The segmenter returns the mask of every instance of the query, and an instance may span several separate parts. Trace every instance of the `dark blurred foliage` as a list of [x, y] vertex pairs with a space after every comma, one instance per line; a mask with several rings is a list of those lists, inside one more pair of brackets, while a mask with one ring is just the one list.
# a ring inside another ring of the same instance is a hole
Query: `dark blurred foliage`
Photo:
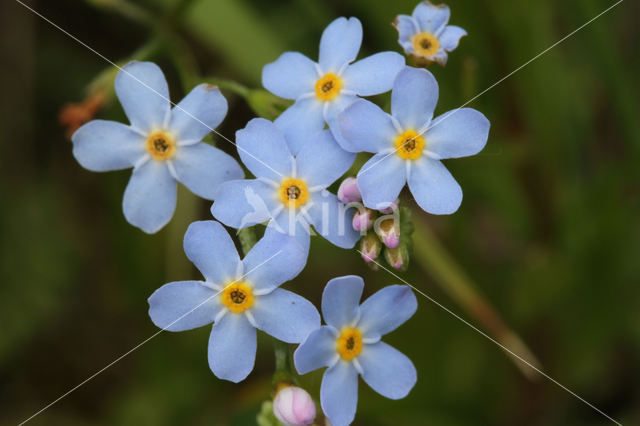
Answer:
[[[466, 191], [462, 208], [453, 216], [435, 217], [414, 210], [414, 218], [432, 228], [455, 260], [541, 361], [544, 371], [624, 424], [640, 424], [640, 119], [638, 2], [627, 1], [474, 101], [470, 106], [484, 112], [493, 123], [489, 143], [480, 155], [446, 163]], [[0, 3], [0, 201], [0, 424], [17, 424], [158, 331], [148, 319], [146, 298], [164, 282], [200, 277], [182, 253], [181, 240], [188, 222], [209, 218], [209, 204], [180, 189], [178, 209], [170, 226], [149, 237], [125, 222], [120, 201], [130, 172], [91, 173], [77, 165], [58, 115], [63, 105], [85, 99], [87, 85], [110, 64], [13, 1]], [[298, 50], [315, 59], [321, 30], [336, 16], [358, 16], [365, 27], [362, 55], [389, 49], [399, 51], [391, 22], [397, 13], [411, 13], [416, 0], [285, 1], [269, 0], [147, 0], [134, 3], [157, 19], [109, 8], [110, 0], [44, 0], [26, 2], [108, 58], [124, 61], [158, 33], [149, 26], [162, 26], [160, 33], [178, 33], [184, 42], [173, 49], [203, 75], [232, 79], [252, 88], [259, 87], [261, 67], [286, 50]], [[528, 381], [499, 348], [421, 296], [418, 313], [386, 339], [416, 362], [420, 380], [407, 398], [397, 402], [380, 397], [362, 383], [356, 425], [605, 425], [611, 422], [548, 380]], [[252, 425], [262, 400], [269, 398], [273, 359], [272, 341], [261, 334], [255, 372], [240, 386], [216, 379], [208, 369], [206, 352], [208, 328], [176, 334], [161, 333], [34, 419], [33, 425], [175, 425]], [[613, 0], [465, 1], [451, 1], [452, 21], [469, 32], [445, 67], [430, 67], [440, 84], [439, 113], [457, 107], [605, 9]], [[287, 286], [317, 302], [326, 280], [339, 275], [360, 274], [366, 278], [366, 295], [398, 280], [385, 272], [371, 272], [354, 252], [344, 251], [315, 238], [306, 270]], [[458, 313], [466, 314], [435, 285], [416, 257], [404, 278]], [[224, 90], [230, 102], [229, 116], [218, 130], [231, 138], [254, 114], [242, 97]], [[151, 56], [167, 72], [174, 101], [185, 93], [183, 71], [163, 50]], [[124, 121], [120, 106], [111, 99], [97, 116]], [[302, 382], [317, 396], [321, 374], [305, 376]], [[232, 145], [215, 136], [217, 146], [234, 153]], [[160, 43], [175, 43], [168, 35]]]

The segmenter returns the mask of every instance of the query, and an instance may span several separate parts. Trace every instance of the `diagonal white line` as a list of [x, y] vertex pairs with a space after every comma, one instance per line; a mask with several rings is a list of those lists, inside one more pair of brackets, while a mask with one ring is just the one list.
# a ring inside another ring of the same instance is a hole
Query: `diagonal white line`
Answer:
[[238, 282], [246, 277], [250, 273], [259, 268], [281, 253], [282, 250], [279, 251], [247, 272], [237, 280], [231, 282], [213, 295], [209, 297], [189, 311], [178, 318], [165, 327], [161, 329], [114, 360], [90, 376], [86, 379], [63, 394], [19, 424], [18, 426], [22, 426], [76, 390], [124, 358], [157, 336], [204, 304], [216, 297], [231, 285]]
[[607, 8], [591, 19], [574, 30], [521, 65], [517, 68], [506, 75], [490, 86], [479, 93], [459, 107], [446, 113], [443, 118], [439, 120], [436, 124], [432, 124], [428, 126], [417, 135], [405, 141], [405, 142], [383, 157], [363, 170], [360, 170], [358, 174], [364, 173], [372, 168], [391, 155], [396, 153], [397, 151], [416, 138], [422, 135], [432, 128], [440, 124], [460, 110], [519, 71], [551, 50], [602, 16], [621, 3], [624, 0], [618, 0], [617, 2]]
[[[498, 346], [503, 350], [540, 374], [596, 411], [617, 425], [621, 426], [623, 425], [595, 406], [541, 370], [521, 356], [517, 354], [457, 314], [408, 282], [384, 266], [374, 260], [373, 261], [375, 264], [407, 285], [440, 308], [459, 320], [472, 329]], [[357, 251], [363, 256], [365, 255], [359, 249], [354, 249]]]
[[169, 99], [123, 68], [97, 51], [93, 48], [70, 33], [20, 0], [14, 0], [69, 37], [89, 50], [116, 68], [121, 72], [123, 72], [160, 97], [170, 103], [174, 107], [180, 110], [207, 128], [214, 133], [235, 146], [239, 150], [249, 155], [260, 163], [280, 176], [283, 177], [283, 175], [245, 149], [239, 146], [228, 138], [208, 125], [185, 109], [173, 102]]

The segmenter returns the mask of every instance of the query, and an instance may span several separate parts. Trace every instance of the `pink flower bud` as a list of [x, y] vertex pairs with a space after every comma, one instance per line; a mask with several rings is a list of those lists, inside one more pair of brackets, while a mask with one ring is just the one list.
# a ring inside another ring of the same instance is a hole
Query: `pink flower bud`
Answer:
[[352, 225], [355, 230], [361, 232], [365, 231], [369, 229], [373, 226], [374, 220], [374, 211], [367, 208], [361, 208], [353, 215]]
[[378, 238], [375, 233], [371, 232], [361, 240], [360, 249], [363, 259], [366, 263], [370, 263], [374, 261], [379, 255], [382, 247]]
[[408, 268], [409, 258], [409, 254], [407, 249], [405, 245], [399, 247], [394, 249], [386, 249], [384, 253], [385, 259], [390, 266], [397, 270], [405, 270]]
[[362, 198], [359, 190], [357, 185], [357, 181], [355, 177], [349, 177], [342, 181], [338, 190], [337, 194], [338, 200], [345, 204], [355, 202], [361, 202]]
[[315, 403], [307, 391], [299, 387], [293, 386], [286, 386], [277, 392], [276, 396], [273, 402], [273, 412], [277, 419], [286, 426], [312, 425], [316, 415]]
[[378, 235], [386, 247], [393, 249], [397, 248], [400, 242], [400, 235], [399, 224], [393, 219], [386, 219], [381, 221], [376, 231]]
[[384, 215], [393, 213], [398, 207], [399, 203], [399, 199], [397, 199], [393, 202], [387, 207], [383, 209], [379, 210], [381, 214], [385, 214]]

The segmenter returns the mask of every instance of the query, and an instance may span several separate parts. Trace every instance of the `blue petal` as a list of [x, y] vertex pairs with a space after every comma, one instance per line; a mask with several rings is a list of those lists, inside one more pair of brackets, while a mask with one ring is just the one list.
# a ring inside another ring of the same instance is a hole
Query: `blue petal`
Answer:
[[210, 368], [216, 377], [237, 383], [245, 379], [252, 370], [254, 366], [257, 344], [256, 331], [244, 314], [238, 314], [227, 312], [219, 321], [214, 324], [209, 340], [208, 351], [208, 359]]
[[393, 24], [397, 30], [399, 38], [398, 40], [400, 44], [410, 41], [411, 37], [420, 32], [419, 26], [415, 20], [412, 16], [404, 15], [398, 15], [395, 20]]
[[362, 99], [354, 103], [338, 115], [335, 128], [341, 137], [337, 139], [347, 151], [356, 152], [370, 152], [375, 153], [393, 147], [393, 141], [397, 133], [394, 127], [390, 116], [377, 106], [371, 102]]
[[325, 107], [323, 111], [323, 115], [326, 123], [330, 124], [337, 119], [338, 114], [345, 110], [349, 106], [359, 99], [357, 96], [353, 95], [346, 94], [342, 94], [331, 101], [325, 102]]
[[469, 108], [462, 108], [450, 111], [436, 118], [429, 126], [425, 135], [427, 142], [426, 148], [431, 152], [436, 154], [441, 158], [455, 158], [473, 155], [481, 151], [486, 144], [488, 138], [490, 123], [488, 119], [481, 113], [476, 110]]
[[450, 16], [450, 10], [448, 6], [443, 4], [441, 5], [434, 5], [426, 1], [418, 4], [413, 11], [413, 16], [423, 32], [428, 32], [437, 35], [442, 28], [448, 23]]
[[185, 234], [183, 243], [185, 252], [190, 261], [198, 268], [208, 282], [223, 286], [236, 279], [236, 273], [240, 260], [235, 245], [227, 232], [220, 223], [209, 220], [195, 222], [190, 225]]
[[141, 131], [148, 132], [159, 128], [163, 128], [170, 113], [170, 106], [168, 86], [165, 78], [160, 68], [155, 63], [133, 61], [124, 66], [115, 77], [115, 91], [132, 126]]
[[355, 417], [358, 397], [358, 376], [357, 372], [351, 363], [340, 361], [326, 370], [323, 376], [320, 393], [321, 405], [323, 411], [330, 421], [333, 426], [345, 426], [350, 424]]
[[353, 61], [356, 58], [362, 42], [362, 26], [359, 20], [354, 17], [348, 19], [344, 17], [341, 17], [336, 19], [326, 27], [322, 35], [320, 43], [319, 60], [319, 65], [324, 73], [333, 72], [338, 72], [342, 66]]
[[155, 233], [167, 224], [172, 216], [175, 209], [176, 201], [177, 185], [175, 180], [169, 171], [167, 165], [162, 162], [151, 159], [134, 170], [125, 191], [123, 201], [123, 211], [128, 222], [148, 233]]
[[240, 229], [264, 222], [270, 219], [275, 208], [276, 208], [275, 189], [270, 185], [259, 180], [252, 179], [248, 180], [235, 180], [226, 182], [220, 185], [213, 204], [211, 208], [211, 212], [214, 217], [226, 225], [231, 227]]
[[334, 138], [330, 130], [324, 130], [315, 134], [308, 144], [303, 145], [296, 158], [297, 175], [306, 182], [308, 186], [313, 187], [319, 186], [326, 188], [343, 175], [351, 166], [355, 159], [355, 154], [343, 150], [338, 144]]
[[383, 288], [364, 301], [360, 307], [360, 318], [357, 325], [365, 337], [369, 337], [375, 339], [394, 330], [410, 318], [415, 312], [417, 308], [417, 301], [415, 296], [410, 287], [403, 285], [392, 285]]
[[257, 299], [255, 305], [251, 310], [258, 328], [279, 340], [289, 343], [301, 343], [309, 333], [320, 327], [320, 315], [312, 303], [299, 295], [283, 289], [275, 289], [274, 291]]
[[381, 52], [360, 60], [347, 67], [342, 76], [345, 84], [345, 88], [352, 91], [361, 96], [370, 96], [386, 92], [391, 90], [394, 81], [398, 73], [405, 65], [405, 61], [403, 56], [395, 52]]
[[256, 243], [243, 260], [244, 272], [248, 281], [258, 290], [268, 291], [296, 277], [302, 270], [306, 263], [308, 253], [301, 246], [295, 238], [278, 232], [273, 229], [268, 229], [263, 237]]
[[413, 196], [420, 207], [427, 212], [433, 214], [450, 214], [455, 212], [460, 206], [462, 199], [462, 190], [460, 186], [446, 168], [440, 161], [424, 158], [419, 161], [415, 161], [411, 170], [408, 180], [409, 188]]
[[306, 374], [311, 371], [324, 367], [329, 367], [335, 362], [337, 354], [336, 349], [336, 337], [333, 333], [330, 328], [326, 326], [322, 326], [311, 332], [301, 344], [297, 348], [294, 353], [294, 361], [296, 369], [299, 374]]
[[323, 129], [325, 124], [323, 113], [323, 103], [319, 101], [314, 97], [302, 99], [297, 101], [283, 112], [273, 123], [284, 132], [286, 140], [292, 155], [297, 155], [300, 149], [308, 140], [312, 136]]
[[316, 231], [325, 238], [335, 245], [342, 248], [353, 248], [355, 244], [361, 237], [360, 233], [354, 230], [352, 224], [353, 210], [348, 208], [337, 199], [337, 196], [323, 189], [322, 191], [312, 194], [312, 203], [308, 210], [308, 214]]
[[433, 55], [428, 57], [428, 60], [436, 62], [443, 66], [445, 66], [448, 60], [448, 55], [446, 51], [443, 49], [441, 47], [437, 53]]
[[178, 141], [197, 140], [201, 140], [221, 123], [228, 111], [228, 105], [226, 100], [217, 87], [209, 84], [201, 84], [192, 89], [189, 94], [172, 109], [169, 127], [171, 131], [175, 134]]
[[262, 73], [262, 83], [265, 88], [276, 95], [286, 99], [296, 99], [304, 94], [310, 93], [314, 93], [314, 86], [319, 77], [315, 63], [305, 56], [297, 52], [285, 52], [275, 61], [264, 66]]
[[145, 145], [145, 138], [127, 126], [117, 122], [101, 120], [94, 120], [85, 124], [75, 131], [72, 137], [73, 147], [73, 154], [77, 160], [84, 168], [94, 171], [106, 171], [124, 169], [133, 167], [139, 158], [146, 154]]
[[339, 331], [342, 327], [354, 325], [359, 315], [359, 305], [365, 283], [361, 277], [353, 275], [333, 278], [327, 284], [323, 292], [321, 308], [325, 322]]
[[417, 372], [411, 360], [399, 351], [383, 342], [378, 342], [374, 344], [365, 345], [361, 353], [358, 357], [358, 361], [362, 369], [362, 378], [370, 387], [381, 395], [394, 400], [404, 398], [408, 394], [415, 384], [417, 380]]
[[467, 35], [467, 32], [463, 29], [457, 26], [446, 26], [442, 33], [439, 37], [440, 47], [447, 51], [452, 51], [458, 46], [460, 38]]
[[304, 245], [304, 240], [310, 238], [310, 227], [309, 229], [310, 220], [309, 215], [302, 209], [293, 209], [285, 208], [284, 210], [275, 216], [273, 220], [269, 224], [269, 226], [280, 233], [288, 235], [292, 237], [300, 244]]
[[219, 149], [218, 149], [203, 142], [192, 145], [182, 146], [178, 148], [177, 156], [172, 160], [179, 181], [189, 188], [193, 192], [200, 197], [211, 200], [214, 199], [220, 184], [229, 180], [240, 179], [244, 177], [244, 172], [236, 160], [232, 157]]
[[222, 309], [217, 292], [197, 281], [170, 282], [156, 290], [148, 299], [149, 306], [149, 315], [154, 324], [160, 328], [170, 331], [182, 331], [197, 328], [212, 323], [218, 312]]
[[436, 79], [428, 70], [409, 67], [405, 67], [398, 75], [393, 88], [391, 106], [392, 114], [400, 123], [404, 129], [412, 129], [418, 131], [426, 124], [430, 122], [438, 100], [438, 85]]
[[363, 204], [367, 207], [374, 209], [383, 209], [389, 207], [397, 198], [406, 182], [406, 170], [405, 161], [401, 160], [396, 153], [391, 152], [376, 154], [362, 167], [357, 176], [357, 183], [363, 198]]
[[256, 177], [269, 179], [276, 182], [280, 181], [285, 177], [290, 176], [292, 168], [292, 157], [286, 142], [283, 132], [273, 123], [268, 120], [260, 118], [255, 118], [247, 123], [245, 128], [236, 132], [236, 140], [239, 154], [243, 162], [247, 167]]

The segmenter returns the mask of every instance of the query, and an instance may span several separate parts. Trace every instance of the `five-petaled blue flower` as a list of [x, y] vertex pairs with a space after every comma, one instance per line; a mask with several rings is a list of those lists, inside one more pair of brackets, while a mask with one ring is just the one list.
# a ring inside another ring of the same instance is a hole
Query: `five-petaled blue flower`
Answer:
[[220, 183], [227, 180], [242, 178], [244, 174], [237, 161], [222, 151], [202, 142], [203, 137], [222, 122], [228, 108], [226, 100], [215, 86], [204, 84], [197, 86], [175, 107], [171, 109], [167, 82], [159, 66], [149, 62], [133, 62], [126, 65], [118, 74], [115, 80], [115, 91], [130, 122], [129, 126], [113, 121], [93, 120], [79, 128], [72, 136], [74, 156], [83, 167], [93, 171], [106, 171], [133, 168], [133, 172], [124, 194], [123, 209], [128, 222], [148, 233], [158, 232], [171, 218], [176, 206], [177, 181], [182, 183], [198, 196], [212, 200]]
[[404, 15], [398, 15], [393, 23], [399, 34], [398, 42], [403, 48], [405, 53], [430, 62], [437, 62], [444, 66], [448, 58], [447, 52], [453, 51], [458, 45], [460, 38], [468, 34], [465, 30], [457, 26], [447, 25], [450, 17], [450, 8], [446, 5], [434, 5], [427, 1], [418, 4], [414, 10], [412, 16]]
[[342, 149], [336, 142], [329, 130], [320, 131], [304, 144], [295, 158], [291, 153], [283, 132], [273, 123], [265, 119], [255, 118], [235, 134], [240, 158], [257, 179], [233, 180], [222, 184], [211, 209], [213, 216], [229, 227], [242, 228], [269, 221], [269, 226], [297, 238], [304, 248], [308, 248], [311, 225], [324, 237], [339, 247], [352, 248], [360, 236], [350, 225], [351, 216], [335, 195], [325, 189], [346, 172], [354, 161], [356, 155]]
[[321, 38], [318, 64], [298, 52], [285, 52], [274, 62], [263, 67], [262, 82], [265, 88], [280, 97], [297, 101], [274, 121], [285, 133], [292, 153], [296, 155], [304, 143], [310, 142], [309, 137], [324, 128], [325, 122], [330, 125], [340, 111], [357, 99], [357, 95], [364, 96], [376, 95], [390, 90], [396, 75], [405, 64], [404, 57], [394, 52], [380, 52], [351, 64], [355, 59], [362, 43], [362, 25], [358, 19], [341, 17], [333, 21], [324, 31]]
[[340, 141], [345, 149], [352, 152], [364, 151], [376, 153], [359, 171], [357, 181], [365, 206], [376, 209], [388, 207], [395, 201], [407, 181], [413, 196], [422, 209], [433, 214], [450, 214], [458, 209], [462, 200], [462, 189], [440, 160], [473, 155], [482, 150], [487, 141], [490, 123], [482, 113], [470, 108], [461, 108], [450, 111], [432, 120], [438, 97], [438, 85], [432, 74], [426, 70], [407, 67], [398, 74], [392, 91], [391, 116], [372, 103], [364, 100], [359, 100], [338, 116], [337, 128], [341, 135]]
[[233, 242], [222, 226], [216, 221], [201, 221], [191, 224], [185, 235], [184, 244], [185, 253], [203, 274], [205, 281], [183, 281], [166, 284], [154, 292], [149, 299], [149, 316], [158, 327], [171, 331], [183, 331], [213, 323], [208, 349], [208, 359], [210, 368], [217, 377], [235, 382], [243, 380], [253, 369], [256, 352], [256, 328], [261, 330], [280, 340], [289, 343], [299, 343], [313, 330], [320, 326], [320, 317], [315, 307], [307, 300], [289, 291], [277, 287], [295, 277], [304, 267], [306, 255], [292, 238], [269, 229], [241, 261]]
[[358, 393], [358, 374], [374, 391], [388, 398], [397, 399], [405, 397], [416, 383], [417, 375], [414, 365], [405, 355], [380, 340], [382, 336], [394, 330], [412, 316], [418, 307], [414, 293], [408, 286], [394, 285], [386, 287], [371, 296], [359, 305], [364, 285], [362, 278], [355, 276], [344, 276], [329, 281], [322, 295], [322, 314], [327, 325], [312, 331], [294, 353], [295, 367], [301, 375], [320, 368], [329, 367], [324, 373], [320, 395], [322, 409], [334, 426], [348, 425], [355, 417]]

